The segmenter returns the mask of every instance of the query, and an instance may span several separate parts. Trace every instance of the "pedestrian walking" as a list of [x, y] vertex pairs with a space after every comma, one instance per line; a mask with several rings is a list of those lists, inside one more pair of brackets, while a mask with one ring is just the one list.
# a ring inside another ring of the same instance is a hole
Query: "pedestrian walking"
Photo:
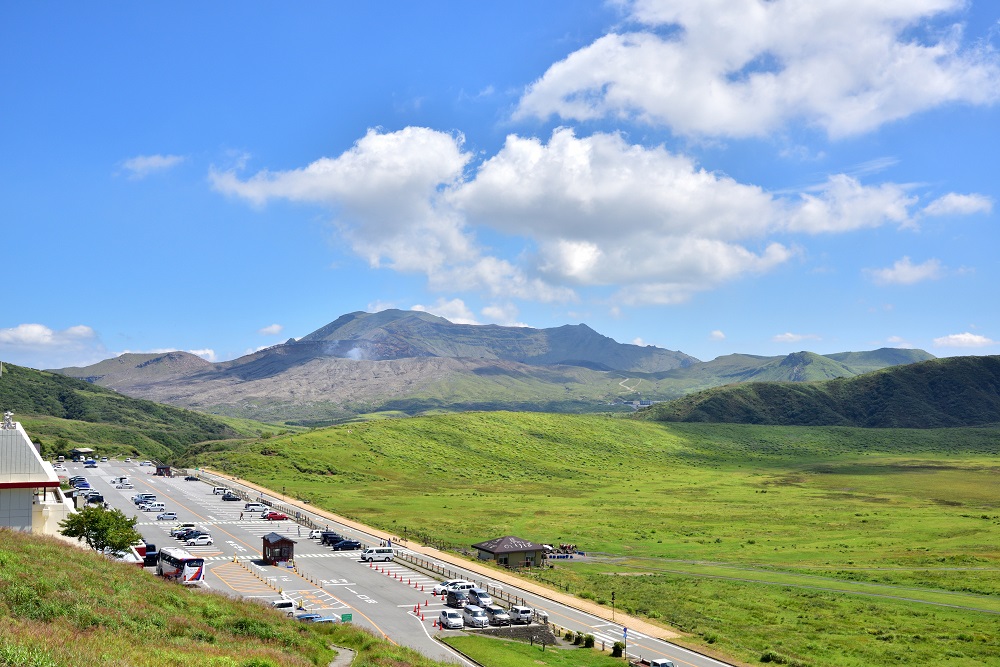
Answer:
[[301, 536], [301, 526], [297, 526], [297, 533], [300, 538]]
[[238, 519], [242, 521], [244, 517], [244, 513], [242, 512], [241, 512], [239, 517], [240, 518]]

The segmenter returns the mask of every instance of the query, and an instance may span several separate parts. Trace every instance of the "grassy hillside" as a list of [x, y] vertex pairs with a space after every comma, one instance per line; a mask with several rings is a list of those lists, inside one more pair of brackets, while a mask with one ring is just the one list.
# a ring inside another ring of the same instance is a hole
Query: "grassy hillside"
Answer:
[[751, 383], [721, 387], [689, 395], [645, 410], [640, 416], [651, 420], [786, 425], [835, 425], [873, 427], [933, 428], [1000, 424], [1000, 356], [986, 357], [955, 357], [884, 369], [853, 378], [817, 383]]
[[0, 379], [0, 409], [13, 411], [17, 420], [22, 422], [33, 439], [43, 442], [43, 454], [48, 455], [74, 447], [100, 445], [102, 450], [112, 449], [130, 453], [141, 453], [161, 459], [169, 459], [193, 443], [261, 433], [259, 429], [234, 428], [222, 420], [203, 414], [124, 396], [116, 392], [69, 377], [4, 363], [3, 375]]
[[358, 650], [354, 666], [385, 665], [432, 667], [438, 664], [410, 650], [396, 646], [349, 625], [313, 625], [291, 620], [251, 601], [235, 599], [201, 590], [188, 589], [156, 577], [133, 566], [112, 562], [94, 553], [69, 546], [55, 540], [0, 529], [0, 664], [21, 667], [76, 667], [80, 665], [166, 667], [189, 665], [216, 667], [301, 667], [329, 664], [335, 655], [334, 644]]
[[479, 540], [510, 534], [545, 543], [576, 542], [590, 557], [560, 563], [542, 576], [580, 595], [606, 601], [617, 590], [619, 608], [662, 619], [690, 633], [690, 641], [754, 662], [770, 650], [813, 667], [860, 667], [942, 661], [942, 654], [966, 656], [945, 661], [949, 665], [1000, 664], [995, 614], [1000, 611], [1000, 503], [995, 492], [999, 429], [889, 430], [659, 423], [614, 417], [500, 413], [471, 413], [347, 425], [243, 445], [230, 451], [193, 452], [192, 460], [290, 493], [314, 504], [424, 542], [466, 549]]

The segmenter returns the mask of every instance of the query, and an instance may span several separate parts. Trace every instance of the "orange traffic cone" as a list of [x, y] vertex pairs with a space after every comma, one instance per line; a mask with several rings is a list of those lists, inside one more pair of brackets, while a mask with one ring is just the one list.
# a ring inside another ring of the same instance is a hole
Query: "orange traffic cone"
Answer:
[[428, 605], [428, 600], [425, 599], [425, 602], [424, 607], [427, 607]]

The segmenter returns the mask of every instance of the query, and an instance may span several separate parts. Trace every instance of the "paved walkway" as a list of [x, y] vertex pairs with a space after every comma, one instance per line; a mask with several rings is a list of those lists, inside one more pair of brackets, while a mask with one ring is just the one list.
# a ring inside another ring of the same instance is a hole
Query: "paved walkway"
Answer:
[[[611, 614], [609, 609], [594, 602], [566, 594], [514, 575], [461, 557], [455, 554], [400, 540], [397, 536], [335, 514], [309, 504], [305, 504], [247, 480], [227, 475], [211, 469], [204, 468], [200, 470], [221, 478], [228, 479], [276, 498], [286, 504], [370, 534], [378, 538], [400, 544], [417, 553], [473, 571], [482, 575], [528, 591], [606, 620], [611, 621]], [[646, 635], [667, 640], [684, 636], [679, 631], [615, 611], [615, 622]]]

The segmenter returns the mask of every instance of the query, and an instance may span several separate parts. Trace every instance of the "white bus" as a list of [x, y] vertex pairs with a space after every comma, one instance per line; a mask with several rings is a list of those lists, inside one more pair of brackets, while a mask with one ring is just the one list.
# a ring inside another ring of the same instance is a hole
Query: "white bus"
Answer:
[[194, 556], [184, 549], [169, 547], [160, 550], [157, 565], [157, 574], [164, 577], [177, 579], [181, 583], [187, 585], [195, 585], [204, 581], [205, 571], [203, 558]]

